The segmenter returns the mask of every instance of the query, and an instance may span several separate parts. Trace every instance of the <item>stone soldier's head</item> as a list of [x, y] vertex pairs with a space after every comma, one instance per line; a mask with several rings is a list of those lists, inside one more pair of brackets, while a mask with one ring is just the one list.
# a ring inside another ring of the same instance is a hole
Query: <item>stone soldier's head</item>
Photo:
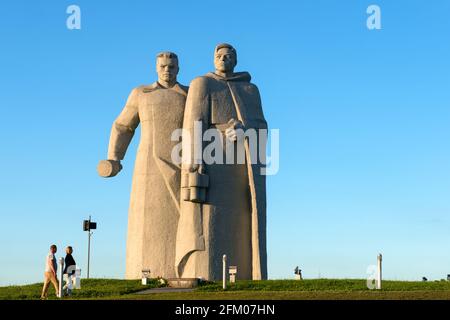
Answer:
[[156, 68], [158, 76], [158, 82], [165, 87], [172, 87], [177, 81], [177, 75], [179, 71], [178, 58], [176, 54], [172, 52], [162, 52], [157, 55]]
[[237, 54], [235, 49], [231, 44], [223, 43], [216, 46], [215, 51], [214, 58], [214, 62], [216, 73], [227, 76], [232, 75], [234, 69], [237, 64]]

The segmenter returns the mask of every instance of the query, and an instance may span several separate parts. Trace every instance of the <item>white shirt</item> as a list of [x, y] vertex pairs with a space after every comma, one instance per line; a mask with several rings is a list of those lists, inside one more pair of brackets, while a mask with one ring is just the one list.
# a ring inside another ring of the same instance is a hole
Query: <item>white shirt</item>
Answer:
[[50, 265], [51, 264], [53, 264], [53, 266], [56, 273], [57, 269], [57, 263], [55, 255], [52, 253], [50, 251], [46, 257], [45, 270], [45, 272], [52, 272]]

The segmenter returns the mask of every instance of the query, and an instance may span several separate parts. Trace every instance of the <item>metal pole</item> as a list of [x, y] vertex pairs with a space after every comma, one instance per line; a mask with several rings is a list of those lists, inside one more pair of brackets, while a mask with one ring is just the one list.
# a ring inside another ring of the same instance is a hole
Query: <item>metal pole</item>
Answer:
[[[88, 252], [87, 269], [87, 279], [89, 279], [90, 262], [90, 243], [91, 233], [89, 228], [88, 233]], [[91, 221], [91, 216], [89, 216], [89, 226]]]
[[87, 270], [87, 279], [89, 279], [90, 262], [90, 241], [91, 233], [92, 232], [88, 231], [88, 253]]
[[226, 287], [226, 264], [227, 256], [225, 255], [223, 255], [223, 288], [225, 291]]
[[382, 254], [379, 254], [377, 258], [377, 267], [378, 271], [377, 276], [377, 288], [379, 291], [382, 287]]

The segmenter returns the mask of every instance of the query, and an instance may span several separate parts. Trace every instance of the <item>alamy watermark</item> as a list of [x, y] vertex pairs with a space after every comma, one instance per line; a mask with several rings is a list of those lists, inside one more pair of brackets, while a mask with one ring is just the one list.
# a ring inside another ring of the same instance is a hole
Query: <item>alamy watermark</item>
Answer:
[[66, 12], [66, 13], [70, 15], [67, 17], [66, 24], [67, 29], [72, 30], [80, 30], [81, 28], [81, 10], [79, 6], [77, 5], [71, 5], [67, 7]]
[[[172, 162], [177, 165], [192, 166], [219, 164], [242, 164], [249, 163], [257, 165], [261, 165], [260, 172], [261, 175], [276, 175], [279, 169], [279, 129], [249, 129], [239, 128], [227, 130], [225, 136], [218, 128], [209, 128], [203, 131], [203, 125], [202, 121], [195, 121], [192, 130], [184, 129], [177, 129], [172, 132], [171, 141], [179, 142], [172, 148], [171, 158]], [[270, 154], [267, 154], [267, 144], [270, 148]]]
[[381, 8], [377, 5], [369, 5], [366, 11], [370, 16], [367, 19], [366, 24], [368, 29], [371, 30], [381, 30]]

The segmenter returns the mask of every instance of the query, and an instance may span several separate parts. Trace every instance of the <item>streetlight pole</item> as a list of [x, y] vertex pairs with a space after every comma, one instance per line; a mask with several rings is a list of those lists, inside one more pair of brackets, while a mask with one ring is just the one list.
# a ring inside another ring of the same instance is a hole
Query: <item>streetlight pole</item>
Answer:
[[97, 225], [95, 222], [91, 222], [91, 216], [89, 216], [89, 220], [84, 220], [83, 223], [83, 230], [88, 232], [88, 250], [87, 269], [87, 279], [89, 279], [90, 267], [90, 242], [93, 232], [90, 231], [96, 229]]
[[[92, 231], [88, 230], [88, 251], [87, 268], [87, 279], [89, 279], [90, 262], [90, 244], [91, 232]], [[89, 225], [91, 221], [91, 216], [89, 216]]]

